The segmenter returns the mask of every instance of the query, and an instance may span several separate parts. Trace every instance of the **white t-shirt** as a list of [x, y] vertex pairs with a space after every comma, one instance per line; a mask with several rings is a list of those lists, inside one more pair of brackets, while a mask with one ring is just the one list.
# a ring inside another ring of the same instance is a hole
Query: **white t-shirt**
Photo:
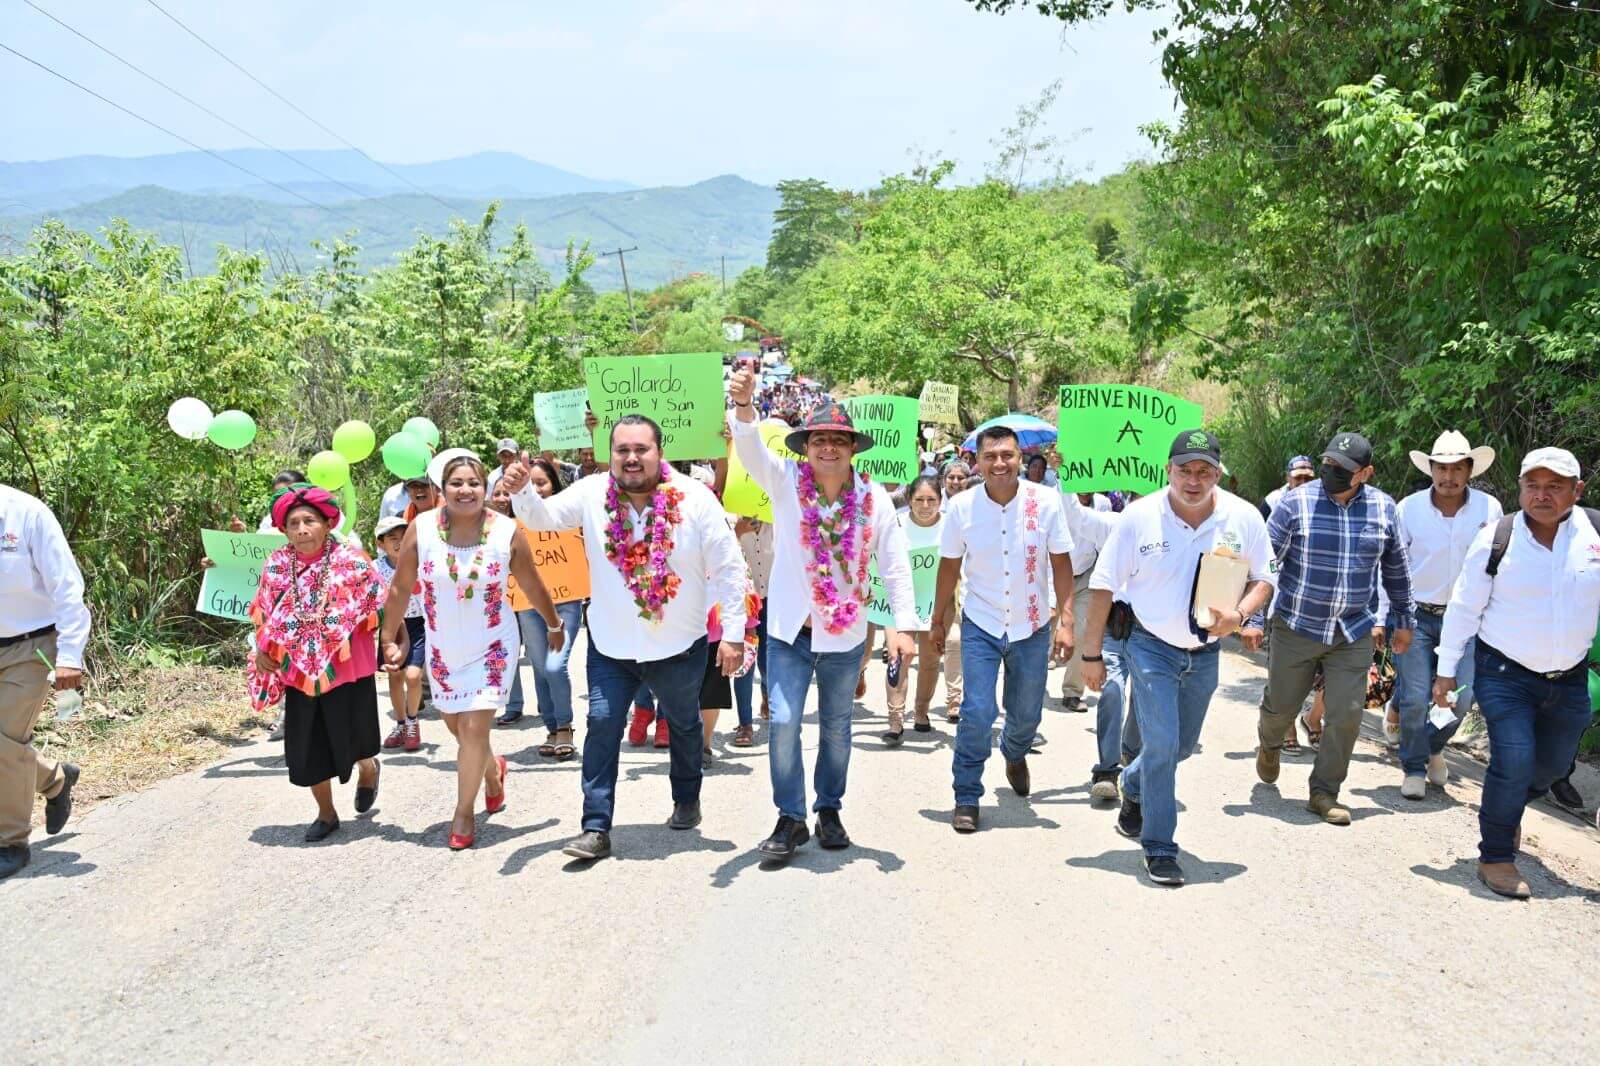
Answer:
[[1219, 544], [1228, 546], [1249, 564], [1249, 578], [1276, 584], [1276, 568], [1265, 522], [1253, 505], [1219, 487], [1211, 516], [1194, 529], [1172, 511], [1169, 488], [1142, 498], [1126, 506], [1103, 547], [1090, 582], [1091, 589], [1112, 591], [1131, 606], [1140, 625], [1159, 639], [1177, 648], [1195, 650], [1209, 642], [1191, 628], [1191, 600], [1199, 559]]

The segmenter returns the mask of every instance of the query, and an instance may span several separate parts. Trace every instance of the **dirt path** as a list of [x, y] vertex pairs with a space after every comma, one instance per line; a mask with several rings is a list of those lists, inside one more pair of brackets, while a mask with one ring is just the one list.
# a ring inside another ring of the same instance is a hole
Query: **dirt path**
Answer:
[[1303, 1055], [1357, 1062], [1584, 1061], [1600, 1043], [1600, 841], [1592, 829], [1543, 807], [1529, 815], [1524, 870], [1538, 898], [1528, 905], [1495, 899], [1473, 880], [1477, 765], [1454, 753], [1451, 793], [1414, 804], [1398, 797], [1399, 770], [1364, 739], [1346, 789], [1355, 825], [1326, 828], [1302, 809], [1309, 759], [1288, 760], [1278, 789], [1259, 785], [1251, 767], [1259, 665], [1229, 654], [1199, 752], [1179, 773], [1180, 840], [1191, 885], [1175, 892], [1139, 880], [1137, 848], [1114, 833], [1112, 809], [1088, 803], [1093, 717], [1048, 710], [1031, 801], [1014, 797], [991, 758], [980, 835], [959, 838], [949, 827], [951, 726], [884, 751], [880, 666], [861, 717], [844, 817], [857, 846], [839, 854], [808, 847], [790, 869], [764, 870], [751, 852], [773, 823], [765, 750], [722, 751], [704, 786], [705, 822], [697, 832], [669, 832], [665, 752], [625, 749], [614, 858], [584, 870], [558, 851], [579, 826], [578, 765], [539, 761], [537, 726], [494, 735], [512, 763], [509, 809], [482, 828], [476, 850], [454, 855], [444, 847], [454, 784], [454, 745], [437, 719], [424, 722], [424, 751], [386, 759], [380, 807], [320, 847], [300, 844], [310, 799], [288, 784], [277, 747], [261, 742], [221, 763], [103, 805], [36, 847], [34, 866], [0, 887], [0, 936], [9, 1024], [0, 1028], [0, 1062], [331, 1061], [881, 1062], [1266, 1061]]

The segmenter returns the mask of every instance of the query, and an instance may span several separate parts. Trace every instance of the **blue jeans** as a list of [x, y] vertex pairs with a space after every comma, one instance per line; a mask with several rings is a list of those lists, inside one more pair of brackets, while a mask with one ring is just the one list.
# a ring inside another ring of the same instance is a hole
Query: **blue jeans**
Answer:
[[1138, 724], [1132, 708], [1132, 695], [1129, 691], [1125, 642], [1116, 640], [1108, 635], [1104, 638], [1102, 650], [1106, 676], [1097, 706], [1096, 732], [1098, 751], [1098, 761], [1092, 773], [1117, 772], [1122, 769], [1121, 757], [1125, 754], [1131, 759], [1138, 754], [1140, 747]]
[[1441, 731], [1427, 720], [1432, 704], [1432, 685], [1437, 667], [1437, 649], [1443, 618], [1419, 609], [1412, 642], [1405, 654], [1394, 657], [1396, 676], [1394, 698], [1401, 730], [1399, 754], [1405, 775], [1423, 775], [1430, 756], [1442, 752], [1472, 704], [1475, 667], [1475, 638], [1468, 641], [1457, 669], [1456, 685], [1466, 687], [1458, 699], [1456, 723]]
[[1179, 849], [1174, 840], [1177, 818], [1175, 779], [1177, 764], [1191, 755], [1199, 739], [1211, 697], [1218, 683], [1218, 644], [1191, 651], [1171, 646], [1137, 625], [1126, 642], [1127, 665], [1141, 740], [1141, 752], [1122, 773], [1121, 784], [1124, 795], [1141, 804], [1143, 817], [1142, 845], [1148, 857], [1176, 857]]
[[803, 628], [791, 644], [774, 638], [768, 654], [771, 725], [769, 760], [774, 802], [780, 813], [803, 822], [806, 817], [805, 777], [800, 733], [807, 692], [815, 675], [820, 733], [814, 776], [815, 810], [840, 809], [846, 786], [851, 747], [851, 721], [855, 689], [865, 642], [845, 651], [818, 653], [811, 651], [811, 630]]
[[[541, 613], [532, 609], [517, 612], [524, 657], [529, 661], [534, 673], [537, 710], [545, 726], [551, 731], [571, 726], [573, 718], [570, 678], [568, 664], [576, 635], [583, 618], [583, 605], [580, 600], [555, 605], [565, 637], [563, 648], [551, 663], [548, 651], [547, 628]], [[516, 713], [520, 713], [522, 706], [519, 675], [508, 710], [514, 707]]]
[[669, 724], [671, 793], [674, 803], [697, 802], [702, 782], [702, 738], [700, 712], [700, 692], [706, 667], [707, 643], [703, 637], [681, 653], [660, 661], [640, 662], [613, 659], [599, 652], [590, 639], [587, 654], [589, 704], [582, 760], [583, 830], [607, 832], [611, 830], [621, 742], [632, 701], [642, 684], [648, 684]]
[[[961, 661], [964, 681], [962, 702], [953, 756], [953, 783], [956, 805], [976, 805], [984, 792], [982, 774], [991, 749], [990, 734], [1003, 704], [1005, 717], [1000, 747], [1006, 761], [1023, 759], [1035, 739], [1042, 713], [1051, 643], [1051, 624], [1046, 624], [1020, 642], [993, 636], [963, 615], [961, 622]], [[995, 700], [1001, 665], [1006, 669], [1001, 701]]]
[[655, 710], [655, 700], [648, 685], [641, 683], [635, 693], [632, 701], [634, 705], [652, 714]]
[[732, 680], [739, 724], [745, 726], [753, 725], [753, 695], [756, 671], [761, 673], [761, 689], [764, 696], [767, 692], [767, 660], [768, 645], [766, 625], [767, 608], [764, 600], [758, 617], [757, 638], [757, 660], [755, 668], [743, 675]]
[[1569, 680], [1553, 681], [1530, 671], [1480, 641], [1476, 650], [1476, 681], [1478, 705], [1489, 730], [1490, 754], [1480, 805], [1480, 862], [1493, 863], [1514, 861], [1514, 839], [1527, 801], [1544, 794], [1552, 783], [1566, 775], [1575, 755], [1579, 739], [1589, 724], [1591, 713], [1584, 671], [1575, 671]]

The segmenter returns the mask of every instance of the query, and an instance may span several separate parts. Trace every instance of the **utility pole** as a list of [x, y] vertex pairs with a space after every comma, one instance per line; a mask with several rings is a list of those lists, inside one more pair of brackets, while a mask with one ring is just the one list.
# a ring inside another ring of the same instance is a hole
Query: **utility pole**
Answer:
[[726, 277], [726, 255], [720, 256], [721, 268], [721, 286], [722, 294], [725, 298], [727, 292]]
[[600, 253], [602, 257], [614, 255], [618, 257], [627, 300], [632, 328], [635, 333], [639, 332], [626, 269], [625, 256], [627, 252], [637, 251], [637, 246], [625, 249], [620, 247], [614, 251]]

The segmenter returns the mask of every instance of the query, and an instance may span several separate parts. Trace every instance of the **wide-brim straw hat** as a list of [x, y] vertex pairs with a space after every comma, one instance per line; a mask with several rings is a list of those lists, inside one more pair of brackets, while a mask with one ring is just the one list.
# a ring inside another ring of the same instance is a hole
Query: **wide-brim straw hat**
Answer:
[[812, 432], [825, 431], [847, 433], [853, 437], [853, 451], [858, 454], [872, 448], [876, 442], [870, 435], [855, 428], [851, 416], [841, 403], [827, 403], [819, 406], [809, 415], [802, 427], [787, 434], [784, 443], [789, 450], [804, 456], [806, 441]]
[[1476, 447], [1470, 446], [1468, 438], [1458, 431], [1450, 430], [1439, 435], [1428, 454], [1414, 449], [1409, 454], [1414, 465], [1423, 473], [1432, 476], [1431, 463], [1450, 464], [1470, 459], [1472, 464], [1470, 477], [1476, 477], [1488, 470], [1494, 461], [1496, 453], [1492, 447], [1484, 445]]

